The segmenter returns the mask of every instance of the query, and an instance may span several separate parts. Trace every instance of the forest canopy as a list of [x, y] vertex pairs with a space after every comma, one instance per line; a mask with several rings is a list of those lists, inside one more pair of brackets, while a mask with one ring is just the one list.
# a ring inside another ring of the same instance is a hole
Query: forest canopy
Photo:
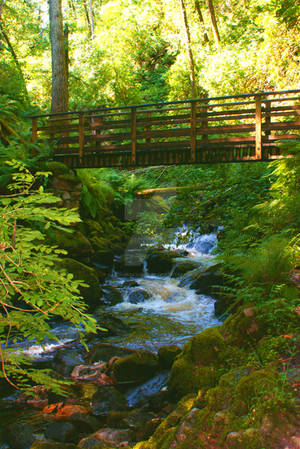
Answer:
[[[259, 91], [296, 88], [298, 83], [299, 45], [299, 5], [289, 0], [157, 0], [62, 0], [62, 7], [69, 86], [69, 109], [76, 109], [103, 105], [120, 105], [181, 99], [198, 96], [226, 95]], [[50, 45], [48, 3], [43, 0], [0, 0], [0, 94], [25, 103], [29, 102], [37, 108], [50, 109], [51, 89], [51, 50]]]

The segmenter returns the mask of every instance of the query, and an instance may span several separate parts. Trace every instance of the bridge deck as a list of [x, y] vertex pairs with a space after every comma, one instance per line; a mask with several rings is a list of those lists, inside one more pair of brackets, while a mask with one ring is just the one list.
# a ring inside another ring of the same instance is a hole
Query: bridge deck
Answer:
[[40, 139], [49, 141], [54, 147], [54, 158], [74, 168], [119, 167], [127, 167], [182, 164], [195, 164], [221, 162], [264, 161], [281, 157], [281, 148], [280, 143], [299, 139], [300, 119], [300, 90], [294, 90], [209, 98], [153, 104], [127, 106], [54, 114], [46, 114], [32, 117], [32, 141]]

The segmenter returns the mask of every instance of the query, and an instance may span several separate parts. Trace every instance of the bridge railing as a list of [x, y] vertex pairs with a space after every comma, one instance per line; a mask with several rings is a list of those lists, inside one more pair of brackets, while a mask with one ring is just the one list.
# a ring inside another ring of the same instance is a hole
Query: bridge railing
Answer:
[[[133, 165], [149, 165], [155, 161], [155, 154], [161, 163], [195, 163], [219, 161], [252, 160], [269, 160], [278, 156], [277, 143], [300, 138], [296, 131], [300, 129], [300, 90], [269, 92], [221, 97], [191, 99], [191, 100], [116, 107], [54, 114], [46, 114], [32, 117], [32, 140], [45, 139], [54, 144], [55, 156], [60, 157], [76, 156], [80, 164], [89, 155], [114, 155], [114, 166]], [[105, 164], [110, 165], [108, 157]]]

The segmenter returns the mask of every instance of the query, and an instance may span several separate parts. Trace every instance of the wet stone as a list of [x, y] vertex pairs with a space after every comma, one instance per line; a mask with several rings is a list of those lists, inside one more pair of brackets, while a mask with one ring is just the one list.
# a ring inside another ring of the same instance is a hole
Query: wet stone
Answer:
[[146, 290], [139, 288], [141, 289], [137, 289], [129, 293], [128, 298], [129, 302], [133, 304], [137, 304], [142, 303], [147, 300], [151, 298], [151, 294], [149, 294]]
[[71, 443], [75, 442], [78, 438], [78, 430], [75, 426], [75, 425], [70, 422], [64, 422], [60, 421], [62, 422], [54, 422], [48, 426], [46, 430], [45, 429], [45, 434], [46, 438], [59, 442], [65, 443]]
[[90, 406], [93, 414], [97, 416], [98, 415], [107, 415], [109, 412], [116, 411], [126, 410], [128, 407], [128, 403], [126, 397], [115, 388], [113, 387], [102, 387], [93, 395]]
[[17, 422], [8, 426], [6, 430], [4, 435], [3, 435], [5, 439], [7, 444], [9, 445], [11, 449], [27, 449], [33, 443], [34, 439], [33, 433], [34, 431], [33, 427], [29, 424], [25, 423], [17, 423]]

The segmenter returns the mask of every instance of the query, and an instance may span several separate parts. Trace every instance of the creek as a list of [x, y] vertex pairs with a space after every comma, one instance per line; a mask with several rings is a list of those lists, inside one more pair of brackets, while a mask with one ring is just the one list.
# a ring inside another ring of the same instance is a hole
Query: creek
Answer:
[[[176, 345], [180, 347], [190, 338], [204, 329], [219, 324], [214, 312], [214, 298], [192, 288], [190, 274], [199, 267], [204, 269], [216, 263], [213, 251], [217, 245], [217, 237], [214, 233], [202, 235], [195, 231], [190, 231], [186, 226], [174, 233], [172, 243], [164, 246], [164, 250], [176, 253], [172, 266], [168, 271], [164, 269], [162, 274], [153, 274], [146, 263], [147, 247], [129, 248], [122, 257], [122, 265], [118, 256], [115, 259], [114, 267], [103, 288], [105, 304], [93, 313], [99, 318], [99, 325], [105, 327], [105, 321], [102, 325], [101, 318], [103, 313], [123, 323], [127, 331], [106, 336], [102, 334], [100, 340], [92, 340], [88, 343], [91, 348], [98, 342], [132, 349], [147, 350], [156, 353], [161, 346]], [[23, 351], [43, 367], [51, 366], [58, 352], [62, 350], [65, 354], [78, 352], [77, 364], [84, 363], [84, 358], [81, 358], [82, 345], [78, 342], [77, 330], [73, 327], [59, 323], [53, 323], [52, 332], [57, 340], [46, 340], [42, 346], [29, 342], [18, 343], [18, 349]], [[125, 392], [129, 406], [134, 407], [147, 398], [165, 389], [169, 372], [166, 369], [140, 385], [134, 385]], [[28, 411], [14, 409], [14, 397], [7, 408], [7, 398], [4, 398], [6, 418], [9, 423], [16, 419], [22, 422], [31, 422], [36, 418]], [[138, 263], [140, 268], [139, 273], [133, 273], [132, 267]], [[0, 444], [0, 449], [8, 448], [11, 446]], [[112, 300], [112, 292], [118, 297]], [[183, 270], [184, 265], [189, 268]]]

